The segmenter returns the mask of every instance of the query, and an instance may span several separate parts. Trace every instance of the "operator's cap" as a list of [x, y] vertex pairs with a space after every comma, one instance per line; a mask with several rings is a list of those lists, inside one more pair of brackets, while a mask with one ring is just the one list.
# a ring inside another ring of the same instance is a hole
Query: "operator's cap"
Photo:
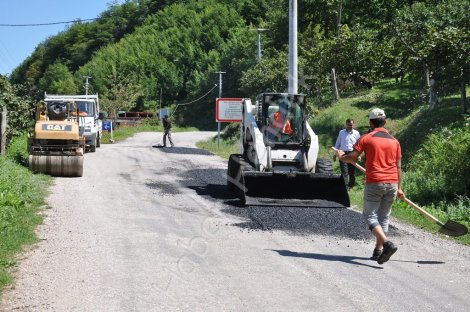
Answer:
[[370, 112], [369, 117], [369, 119], [385, 119], [386, 117], [384, 110], [383, 110], [379, 108], [375, 108]]

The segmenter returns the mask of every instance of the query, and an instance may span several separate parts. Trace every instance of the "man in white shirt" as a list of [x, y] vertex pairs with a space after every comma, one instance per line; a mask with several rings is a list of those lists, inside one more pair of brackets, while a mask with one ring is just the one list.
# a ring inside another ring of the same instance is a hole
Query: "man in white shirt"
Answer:
[[[339, 133], [336, 141], [335, 148], [343, 151], [347, 154], [353, 151], [353, 147], [357, 141], [360, 137], [359, 133], [354, 127], [354, 119], [347, 119], [345, 125], [345, 129], [342, 129]], [[341, 172], [349, 189], [355, 186], [355, 168], [352, 164], [343, 162], [340, 160], [340, 164]]]

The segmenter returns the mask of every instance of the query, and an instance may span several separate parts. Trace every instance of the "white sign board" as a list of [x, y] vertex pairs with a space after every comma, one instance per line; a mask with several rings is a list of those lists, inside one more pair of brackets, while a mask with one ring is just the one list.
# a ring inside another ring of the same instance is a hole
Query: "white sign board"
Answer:
[[216, 122], [238, 122], [242, 121], [242, 98], [218, 98], [216, 101]]

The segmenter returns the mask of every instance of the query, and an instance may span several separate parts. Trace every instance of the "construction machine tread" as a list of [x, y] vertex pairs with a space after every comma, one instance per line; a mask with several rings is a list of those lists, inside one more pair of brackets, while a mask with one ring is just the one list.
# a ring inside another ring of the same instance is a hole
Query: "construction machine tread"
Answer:
[[315, 173], [319, 173], [332, 174], [334, 173], [333, 166], [330, 160], [329, 159], [319, 158], [316, 163], [315, 169]]

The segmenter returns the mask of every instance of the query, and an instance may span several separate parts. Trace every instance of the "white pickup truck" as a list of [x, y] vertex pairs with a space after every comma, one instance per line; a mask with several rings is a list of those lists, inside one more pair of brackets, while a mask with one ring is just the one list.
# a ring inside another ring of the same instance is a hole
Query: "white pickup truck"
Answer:
[[80, 132], [85, 138], [86, 149], [91, 152], [95, 152], [97, 147], [100, 147], [102, 135], [102, 121], [100, 117], [100, 111], [98, 94], [88, 95], [50, 95], [45, 92], [45, 102], [52, 101], [75, 102], [78, 108], [79, 128]]

